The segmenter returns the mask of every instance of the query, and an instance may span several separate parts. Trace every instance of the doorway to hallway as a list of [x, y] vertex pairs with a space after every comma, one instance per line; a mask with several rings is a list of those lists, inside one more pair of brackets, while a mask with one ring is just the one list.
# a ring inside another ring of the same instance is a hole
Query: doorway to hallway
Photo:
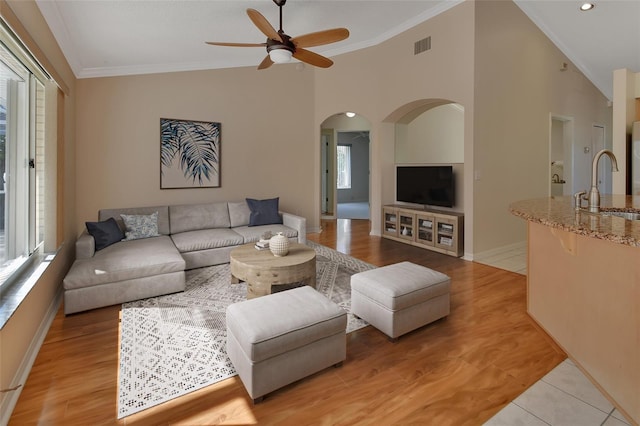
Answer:
[[346, 203], [337, 203], [337, 219], [370, 219], [370, 210], [368, 202], [348, 202]]
[[365, 118], [354, 113], [340, 113], [327, 118], [321, 125], [320, 169], [321, 217], [325, 219], [370, 219], [370, 123]]

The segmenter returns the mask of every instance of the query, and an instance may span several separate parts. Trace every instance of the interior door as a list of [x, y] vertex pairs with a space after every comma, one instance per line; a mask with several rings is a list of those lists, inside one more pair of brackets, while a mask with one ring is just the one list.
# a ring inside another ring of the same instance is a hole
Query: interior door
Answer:
[[333, 174], [334, 174], [332, 169], [334, 164], [333, 157], [333, 129], [322, 129], [321, 134], [321, 214], [330, 216], [333, 215], [333, 197], [335, 184], [332, 178]]
[[327, 191], [328, 169], [327, 159], [328, 147], [328, 137], [324, 133], [321, 137], [321, 207], [321, 211], [324, 215], [327, 211]]

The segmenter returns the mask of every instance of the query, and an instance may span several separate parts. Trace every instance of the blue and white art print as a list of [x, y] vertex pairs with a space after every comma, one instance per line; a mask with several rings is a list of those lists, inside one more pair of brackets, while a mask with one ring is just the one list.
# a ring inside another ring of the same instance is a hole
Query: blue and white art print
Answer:
[[209, 122], [160, 118], [161, 132], [161, 162], [160, 185], [161, 189], [190, 188], [220, 187], [220, 134], [221, 124], [217, 122]]

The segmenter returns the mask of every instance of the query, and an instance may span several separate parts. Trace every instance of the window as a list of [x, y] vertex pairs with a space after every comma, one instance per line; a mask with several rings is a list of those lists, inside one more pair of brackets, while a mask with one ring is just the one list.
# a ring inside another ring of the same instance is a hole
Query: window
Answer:
[[44, 131], [45, 115], [45, 88], [42, 77], [36, 76], [37, 71], [32, 63], [26, 60], [27, 56], [3, 30], [0, 47], [0, 286], [4, 285], [20, 267], [26, 264], [30, 257], [40, 249], [44, 241], [44, 193], [45, 135]]
[[351, 189], [351, 145], [337, 145], [337, 189]]

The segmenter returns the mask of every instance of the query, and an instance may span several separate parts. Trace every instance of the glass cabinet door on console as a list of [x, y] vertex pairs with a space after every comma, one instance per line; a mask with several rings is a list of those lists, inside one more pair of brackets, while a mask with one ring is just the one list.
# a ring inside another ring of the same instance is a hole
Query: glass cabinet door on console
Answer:
[[436, 218], [436, 239], [435, 243], [437, 247], [449, 250], [456, 251], [457, 243], [454, 231], [455, 224], [456, 223], [452, 220], [441, 218]]
[[415, 213], [403, 211], [399, 210], [398, 213], [399, 221], [400, 219], [399, 237], [405, 239], [410, 240], [414, 240], [414, 225], [416, 216]]
[[397, 210], [392, 208], [386, 208], [386, 206], [383, 210], [383, 235], [398, 236], [398, 217]]
[[419, 212], [416, 216], [417, 232], [416, 237], [416, 241], [422, 244], [432, 246], [434, 245], [434, 236], [435, 220], [434, 216], [421, 214]]

